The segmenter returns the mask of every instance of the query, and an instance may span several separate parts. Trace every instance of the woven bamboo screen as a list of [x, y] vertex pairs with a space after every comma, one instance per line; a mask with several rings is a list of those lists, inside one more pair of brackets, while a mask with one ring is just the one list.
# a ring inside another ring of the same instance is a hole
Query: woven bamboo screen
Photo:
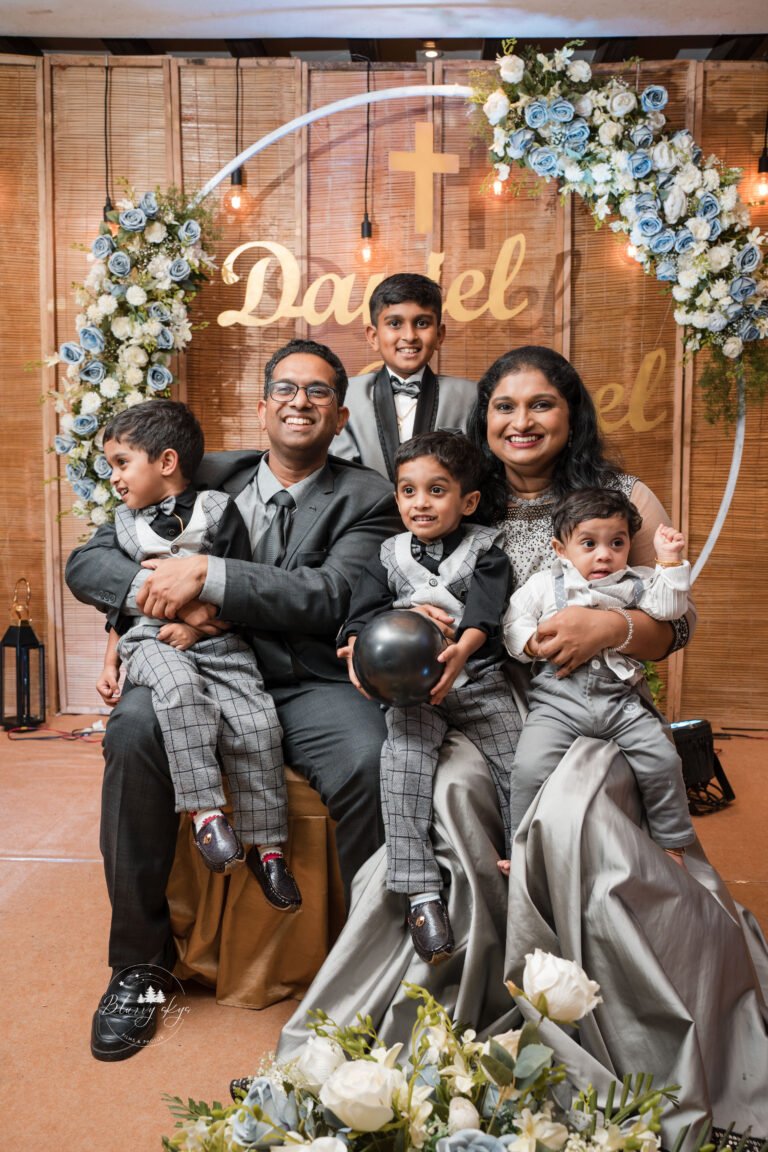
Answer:
[[[682, 701], [685, 716], [702, 715], [723, 726], [762, 728], [768, 727], [768, 612], [765, 605], [765, 574], [768, 567], [768, 406], [749, 412], [744, 455], [735, 497], [717, 546], [695, 589], [701, 622], [692, 649], [685, 654]], [[698, 135], [705, 153], [714, 152], [727, 164], [744, 169], [740, 190], [745, 202], [756, 200], [756, 159], [761, 150], [768, 95], [768, 69], [758, 65], [726, 65], [712, 63], [704, 66]], [[689, 482], [687, 486], [692, 556], [700, 552], [718, 509], [732, 456], [733, 430], [706, 422], [694, 375]], [[768, 208], [753, 206], [753, 222], [768, 229]]]
[[[39, 271], [41, 250], [37, 192], [39, 173], [38, 137], [41, 123], [37, 105], [39, 65], [9, 62], [0, 66], [0, 218], [4, 223], [4, 234], [0, 249], [0, 287], [3, 304], [0, 314], [0, 391], [3, 411], [2, 459], [2, 546], [0, 550], [0, 637], [6, 632], [15, 583], [22, 576], [29, 580], [33, 597], [31, 607], [33, 626], [39, 639], [45, 641], [47, 620], [44, 565], [46, 529], [44, 499], [43, 435], [40, 401], [43, 386], [41, 371], [25, 372], [25, 364], [40, 357]], [[16, 689], [8, 668], [5, 685], [8, 714], [12, 713]]]
[[[369, 278], [405, 269], [439, 274], [448, 306], [448, 335], [440, 355], [441, 370], [474, 378], [501, 352], [526, 341], [551, 344], [572, 357], [598, 402], [609, 441], [677, 516], [690, 517], [691, 555], [699, 552], [717, 507], [730, 460], [732, 433], [705, 425], [690, 368], [683, 368], [668, 296], [627, 257], [625, 249], [606, 228], [598, 232], [580, 205], [561, 204], [552, 187], [521, 174], [518, 197], [489, 193], [487, 147], [475, 135], [463, 101], [415, 99], [372, 106], [368, 206], [379, 251], [372, 271], [360, 271], [353, 258], [364, 207], [365, 109], [352, 109], [278, 142], [247, 165], [246, 184], [256, 203], [243, 221], [218, 214], [217, 262], [238, 246], [251, 243], [236, 261], [237, 283], [225, 285], [218, 276], [198, 299], [194, 318], [205, 323], [181, 367], [181, 391], [200, 415], [210, 449], [235, 448], [262, 443], [255, 416], [265, 361], [287, 338], [304, 333], [331, 343], [353, 373], [370, 363], [361, 316], [344, 317], [345, 299], [354, 314], [370, 287]], [[76, 308], [70, 286], [86, 274], [86, 255], [72, 246], [91, 242], [104, 201], [103, 114], [104, 58], [22, 63], [7, 57], [0, 72], [5, 94], [0, 119], [4, 172], [37, 174], [46, 123], [50, 188], [38, 240], [33, 228], [19, 232], [20, 193], [4, 186], [0, 206], [3, 233], [0, 266], [10, 301], [24, 283], [24, 305], [0, 320], [14, 356], [0, 358], [0, 383], [14, 430], [11, 452], [0, 464], [11, 522], [2, 563], [6, 588], [25, 567], [42, 586], [44, 520], [48, 529], [49, 603], [61, 603], [47, 637], [58, 647], [62, 705], [72, 711], [93, 708], [103, 640], [100, 617], [62, 592], [61, 563], [81, 534], [79, 524], [66, 517], [59, 529], [53, 514], [70, 506], [69, 486], [40, 495], [44, 471], [55, 463], [42, 451], [54, 429], [51, 410], [37, 407], [38, 382], [20, 387], [16, 366], [73, 337]], [[766, 496], [765, 419], [756, 411], [750, 418], [743, 473], [725, 533], [697, 589], [702, 625], [686, 657], [681, 710], [728, 722], [768, 726], [765, 640], [758, 581], [768, 559], [760, 509]], [[235, 154], [235, 63], [120, 59], [114, 62], [110, 111], [112, 170], [141, 190], [180, 181], [191, 194]], [[642, 65], [639, 83], [656, 80], [669, 86], [671, 126], [688, 125], [710, 151], [754, 171], [768, 86], [766, 66], [674, 64]], [[244, 61], [240, 71], [242, 142], [245, 146], [305, 110], [371, 88], [430, 82], [467, 82], [468, 66], [374, 66], [309, 66], [290, 61]], [[429, 232], [415, 232], [413, 173], [391, 170], [392, 152], [412, 152], [417, 124], [431, 124], [435, 151], [457, 155], [459, 172], [434, 178], [434, 211]], [[493, 316], [484, 306], [498, 256], [511, 240], [519, 267], [504, 291], [505, 316]], [[242, 310], [249, 271], [268, 256], [262, 295], [252, 314], [255, 324], [219, 325], [220, 313]], [[53, 305], [50, 321], [35, 294], [38, 262]], [[34, 97], [37, 72], [52, 113], [46, 122]], [[292, 267], [301, 275], [295, 298], [282, 290]], [[14, 459], [12, 446], [24, 440], [35, 446]], [[680, 686], [675, 672], [673, 705], [680, 705]], [[712, 669], [728, 667], [728, 677], [713, 677]], [[281, 305], [286, 315], [265, 324]]]

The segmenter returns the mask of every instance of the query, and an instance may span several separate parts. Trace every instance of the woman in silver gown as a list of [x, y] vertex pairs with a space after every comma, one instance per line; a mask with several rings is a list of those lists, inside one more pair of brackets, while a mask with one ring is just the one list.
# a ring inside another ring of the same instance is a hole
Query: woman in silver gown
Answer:
[[[453, 733], [451, 754], [437, 771], [434, 788], [432, 837], [445, 882], [457, 946], [451, 959], [431, 968], [414, 956], [400, 899], [386, 891], [383, 848], [357, 873], [348, 923], [299, 1008], [282, 1033], [278, 1055], [284, 1059], [306, 1038], [304, 1021], [308, 1008], [321, 1007], [340, 1024], [369, 1013], [385, 1042], [407, 1041], [415, 1008], [400, 989], [403, 980], [427, 987], [461, 1021], [488, 1035], [516, 1026], [519, 1015], [503, 984], [507, 977], [520, 982], [525, 955], [538, 947], [577, 961], [601, 985], [603, 1002], [582, 1025], [577, 1038], [547, 1024], [548, 1039], [576, 1082], [604, 1090], [613, 1078], [634, 1071], [653, 1072], [657, 1084], [679, 1084], [680, 1107], [668, 1121], [667, 1140], [685, 1123], [705, 1119], [768, 1137], [768, 1013], [762, 991], [768, 990], [768, 951], [755, 921], [735, 904], [698, 844], [686, 852], [686, 868], [679, 867], [648, 837], [634, 777], [614, 744], [580, 737], [539, 793], [516, 837], [508, 883], [495, 867], [503, 839], [494, 788], [482, 760], [467, 740]], [[653, 565], [652, 537], [657, 525], [669, 519], [648, 487], [612, 466], [603, 456], [593, 404], [574, 368], [556, 352], [531, 346], [501, 356], [480, 382], [470, 432], [489, 460], [492, 474], [482, 500], [494, 523], [498, 521], [517, 585], [551, 563], [551, 506], [561, 493], [581, 486], [616, 485], [629, 495], [643, 516], [643, 529], [633, 542], [630, 563]], [[542, 654], [567, 672], [627, 638], [627, 623], [618, 613], [571, 607], [539, 629]], [[626, 651], [641, 659], [658, 659], [688, 642], [693, 611], [670, 626], [633, 611], [634, 636]], [[525, 716], [525, 668], [511, 668], [519, 712]]]

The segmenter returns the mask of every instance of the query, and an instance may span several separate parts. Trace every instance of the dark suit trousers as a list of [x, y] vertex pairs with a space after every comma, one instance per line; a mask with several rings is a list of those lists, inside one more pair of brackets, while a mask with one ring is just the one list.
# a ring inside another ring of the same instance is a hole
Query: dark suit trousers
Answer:
[[[175, 853], [178, 824], [173, 787], [160, 731], [153, 712], [148, 688], [129, 687], [110, 717], [104, 742], [105, 769], [102, 792], [101, 846], [112, 913], [108, 961], [114, 970], [140, 963], [154, 963], [172, 970], [175, 954], [165, 893]], [[283, 729], [286, 761], [318, 790], [337, 824], [336, 841], [346, 894], [357, 869], [383, 842], [379, 787], [379, 761], [385, 735], [384, 714], [375, 703], [366, 700], [348, 683], [310, 682], [273, 691]]]

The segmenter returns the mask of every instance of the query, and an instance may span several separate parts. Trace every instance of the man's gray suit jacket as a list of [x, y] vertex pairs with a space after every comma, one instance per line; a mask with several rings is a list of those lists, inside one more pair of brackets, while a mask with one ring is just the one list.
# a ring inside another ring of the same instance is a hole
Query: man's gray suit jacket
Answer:
[[[350, 378], [345, 404], [351, 413], [348, 423], [332, 443], [331, 450], [335, 455], [364, 464], [394, 481], [394, 455], [400, 443], [394, 399], [388, 371], [385, 367], [377, 372]], [[436, 376], [428, 366], [424, 374], [415, 414], [413, 434], [442, 429], [466, 430], [467, 419], [477, 393], [476, 385], [468, 380], [445, 376]]]
[[[220, 617], [245, 629], [254, 647], [267, 687], [293, 682], [298, 676], [346, 682], [346, 666], [336, 658], [336, 635], [348, 612], [351, 591], [362, 568], [377, 552], [383, 540], [401, 530], [390, 484], [374, 472], [350, 462], [329, 457], [308, 498], [301, 502], [291, 521], [285, 556], [279, 567], [248, 561], [228, 559], [225, 599]], [[74, 551], [67, 562], [65, 579], [75, 597], [104, 611], [113, 625], [139, 567], [119, 550], [112, 525], [104, 525], [86, 545]], [[221, 489], [234, 497], [255, 477], [263, 452], [224, 452], [207, 454], [195, 478], [196, 487]]]

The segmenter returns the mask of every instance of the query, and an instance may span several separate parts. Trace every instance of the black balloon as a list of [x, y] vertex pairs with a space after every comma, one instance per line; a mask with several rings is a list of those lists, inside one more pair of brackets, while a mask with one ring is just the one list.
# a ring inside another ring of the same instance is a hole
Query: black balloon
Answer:
[[431, 690], [439, 680], [445, 667], [436, 659], [447, 643], [438, 627], [427, 617], [419, 612], [395, 609], [381, 614], [368, 623], [360, 632], [355, 645], [353, 659], [354, 669], [363, 688], [370, 696], [386, 705], [404, 707], [428, 701]]

